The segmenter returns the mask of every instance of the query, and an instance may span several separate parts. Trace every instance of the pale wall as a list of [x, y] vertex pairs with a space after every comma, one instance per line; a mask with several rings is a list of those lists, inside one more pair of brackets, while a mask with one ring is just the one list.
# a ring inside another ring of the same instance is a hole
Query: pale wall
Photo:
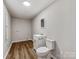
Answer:
[[[33, 34], [36, 33], [42, 33], [46, 35], [47, 35], [48, 38], [56, 40], [56, 53], [55, 51], [57, 58], [58, 59], [62, 59], [60, 58], [65, 59], [75, 59], [75, 47], [76, 41], [75, 43], [76, 39], [75, 34], [76, 36], [75, 32], [76, 34], [75, 30], [76, 32], [75, 27], [75, 22], [76, 24], [75, 20], [76, 22], [75, 11], [75, 0], [56, 0], [52, 5], [43, 11], [37, 16], [34, 18], [32, 23], [33, 27], [32, 26], [33, 30]], [[41, 28], [41, 24], [40, 21], [43, 17], [45, 20], [45, 28]]]
[[12, 41], [16, 41], [14, 42], [19, 41], [24, 41], [30, 39], [31, 39], [31, 21], [29, 20], [24, 19], [12, 18]]
[[4, 33], [2, 34], [4, 34], [3, 39], [3, 56], [4, 54], [3, 58], [4, 57], [7, 55], [9, 47], [10, 47], [11, 41], [11, 19], [7, 9], [5, 5], [4, 4], [3, 11], [3, 19], [4, 23], [3, 26], [4, 30], [3, 28]]

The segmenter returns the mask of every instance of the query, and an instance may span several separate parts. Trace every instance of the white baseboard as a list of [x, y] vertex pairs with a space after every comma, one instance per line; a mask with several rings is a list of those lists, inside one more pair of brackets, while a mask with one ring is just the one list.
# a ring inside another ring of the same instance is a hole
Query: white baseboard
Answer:
[[3, 58], [3, 59], [7, 59], [6, 58], [9, 52], [12, 45], [12, 42], [11, 42], [9, 47], [4, 57]]
[[26, 40], [22, 40], [12, 41], [12, 43], [17, 42], [26, 41], [31, 40], [33, 39], [30, 39]]

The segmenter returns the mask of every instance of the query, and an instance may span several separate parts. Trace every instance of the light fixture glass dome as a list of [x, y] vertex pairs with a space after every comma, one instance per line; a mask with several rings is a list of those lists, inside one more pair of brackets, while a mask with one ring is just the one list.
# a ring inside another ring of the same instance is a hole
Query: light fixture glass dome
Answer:
[[25, 0], [22, 4], [25, 6], [31, 6], [30, 2], [26, 1]]

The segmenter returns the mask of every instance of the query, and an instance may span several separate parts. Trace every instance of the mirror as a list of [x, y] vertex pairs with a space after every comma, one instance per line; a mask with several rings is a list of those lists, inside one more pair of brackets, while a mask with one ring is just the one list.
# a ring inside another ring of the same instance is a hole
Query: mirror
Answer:
[[44, 27], [44, 19], [41, 19], [41, 27], [45, 28]]

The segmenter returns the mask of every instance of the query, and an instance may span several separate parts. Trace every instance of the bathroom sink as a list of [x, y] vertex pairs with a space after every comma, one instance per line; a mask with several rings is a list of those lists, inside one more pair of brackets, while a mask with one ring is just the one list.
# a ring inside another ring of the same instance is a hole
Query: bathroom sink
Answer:
[[37, 49], [38, 47], [45, 46], [45, 43], [46, 35], [40, 34], [35, 34], [34, 33], [33, 38], [34, 49]]
[[46, 35], [40, 34], [34, 34], [33, 37], [33, 39], [39, 38], [40, 39], [46, 38]]

